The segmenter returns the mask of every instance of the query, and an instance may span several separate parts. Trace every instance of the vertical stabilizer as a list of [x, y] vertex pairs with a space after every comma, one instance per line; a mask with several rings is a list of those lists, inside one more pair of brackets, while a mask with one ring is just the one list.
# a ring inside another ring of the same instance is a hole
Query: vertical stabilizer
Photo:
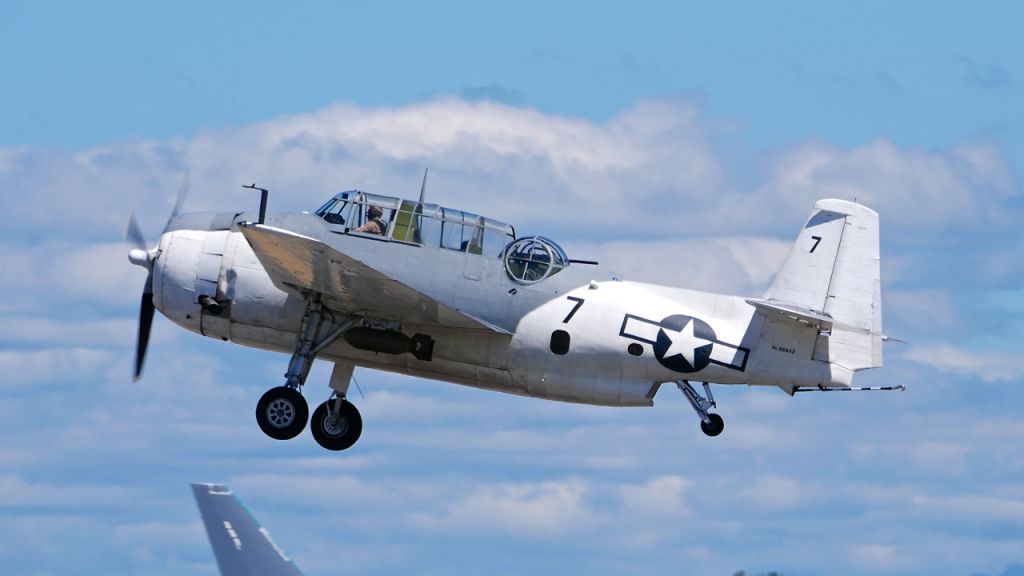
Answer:
[[814, 359], [828, 362], [849, 372], [882, 365], [882, 325], [880, 285], [879, 219], [877, 213], [869, 208], [849, 201], [828, 199], [818, 201], [777, 275], [764, 297], [768, 301], [821, 314], [832, 319], [832, 328], [820, 334], [814, 353]]
[[227, 486], [214, 484], [191, 484], [202, 518], [222, 576], [301, 576], [301, 572], [270, 537], [269, 532], [258, 523]]

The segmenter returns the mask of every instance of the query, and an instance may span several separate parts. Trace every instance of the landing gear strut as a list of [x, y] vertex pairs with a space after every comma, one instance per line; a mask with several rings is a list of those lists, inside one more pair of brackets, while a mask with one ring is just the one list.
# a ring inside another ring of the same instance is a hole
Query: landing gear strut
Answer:
[[688, 400], [693, 408], [701, 418], [701, 429], [708, 436], [717, 436], [724, 430], [724, 421], [721, 416], [716, 413], [710, 413], [709, 409], [717, 407], [708, 382], [702, 383], [706, 398], [699, 393], [692, 385], [689, 381], [685, 380], [676, 381], [676, 385]]
[[[271, 438], [285, 440], [293, 438], [302, 432], [309, 417], [309, 407], [301, 392], [316, 355], [355, 324], [355, 320], [349, 319], [337, 325], [324, 337], [319, 338], [324, 319], [324, 307], [318, 294], [314, 294], [307, 301], [294, 352], [289, 363], [285, 384], [267, 391], [257, 404], [256, 417], [259, 427]], [[358, 439], [362, 427], [360, 415], [354, 406], [344, 400], [354, 366], [336, 364], [331, 379], [331, 386], [335, 391], [330, 400], [320, 405], [314, 413], [312, 420], [313, 435], [317, 442], [328, 449], [341, 450], [350, 447]]]

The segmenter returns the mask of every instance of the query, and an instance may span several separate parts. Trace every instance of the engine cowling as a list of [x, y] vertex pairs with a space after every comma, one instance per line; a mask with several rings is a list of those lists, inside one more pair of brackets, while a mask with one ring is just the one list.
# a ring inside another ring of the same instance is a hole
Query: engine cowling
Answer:
[[162, 236], [153, 272], [153, 296], [155, 307], [169, 319], [187, 329], [209, 336], [225, 339], [229, 337], [228, 314], [221, 303], [225, 300], [223, 291], [224, 279], [222, 268], [224, 249], [230, 232], [226, 230], [215, 231], [181, 229], [168, 232]]

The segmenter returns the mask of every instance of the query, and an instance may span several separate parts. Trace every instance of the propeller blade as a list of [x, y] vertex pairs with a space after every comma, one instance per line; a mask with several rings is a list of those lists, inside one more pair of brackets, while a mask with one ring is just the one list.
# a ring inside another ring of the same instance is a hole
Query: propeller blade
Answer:
[[[141, 298], [134, 373], [134, 379], [137, 383], [141, 377], [156, 308], [153, 299], [153, 280], [152, 263], [155, 256], [149, 253], [144, 237], [133, 214], [131, 214], [125, 232], [125, 238], [135, 244], [142, 252], [132, 251], [128, 259], [132, 262], [150, 269]], [[179, 188], [175, 205], [163, 231], [165, 234], [174, 220], [180, 214], [187, 197], [190, 186], [190, 174], [188, 169]]]
[[125, 231], [125, 240], [129, 242], [139, 249], [144, 250], [148, 250], [149, 248], [138, 224], [133, 212], [132, 212], [127, 223]]
[[163, 232], [166, 233], [170, 226], [172, 221], [180, 214], [189, 191], [190, 185], [190, 170], [186, 170], [186, 172], [182, 182], [179, 188], [175, 205], [164, 229]]
[[143, 294], [141, 299], [139, 323], [136, 352], [136, 357], [134, 373], [134, 379], [137, 383], [140, 380], [150, 335], [151, 328], [155, 311], [155, 306], [153, 301], [152, 280], [152, 272], [147, 278]]

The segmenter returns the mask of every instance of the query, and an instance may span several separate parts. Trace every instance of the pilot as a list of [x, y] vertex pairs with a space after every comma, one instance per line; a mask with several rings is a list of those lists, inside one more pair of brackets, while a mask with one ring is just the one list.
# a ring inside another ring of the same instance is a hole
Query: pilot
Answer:
[[367, 210], [367, 222], [362, 226], [354, 230], [354, 232], [366, 233], [380, 235], [384, 235], [386, 228], [386, 224], [380, 219], [383, 215], [383, 210], [376, 206], [370, 206]]

